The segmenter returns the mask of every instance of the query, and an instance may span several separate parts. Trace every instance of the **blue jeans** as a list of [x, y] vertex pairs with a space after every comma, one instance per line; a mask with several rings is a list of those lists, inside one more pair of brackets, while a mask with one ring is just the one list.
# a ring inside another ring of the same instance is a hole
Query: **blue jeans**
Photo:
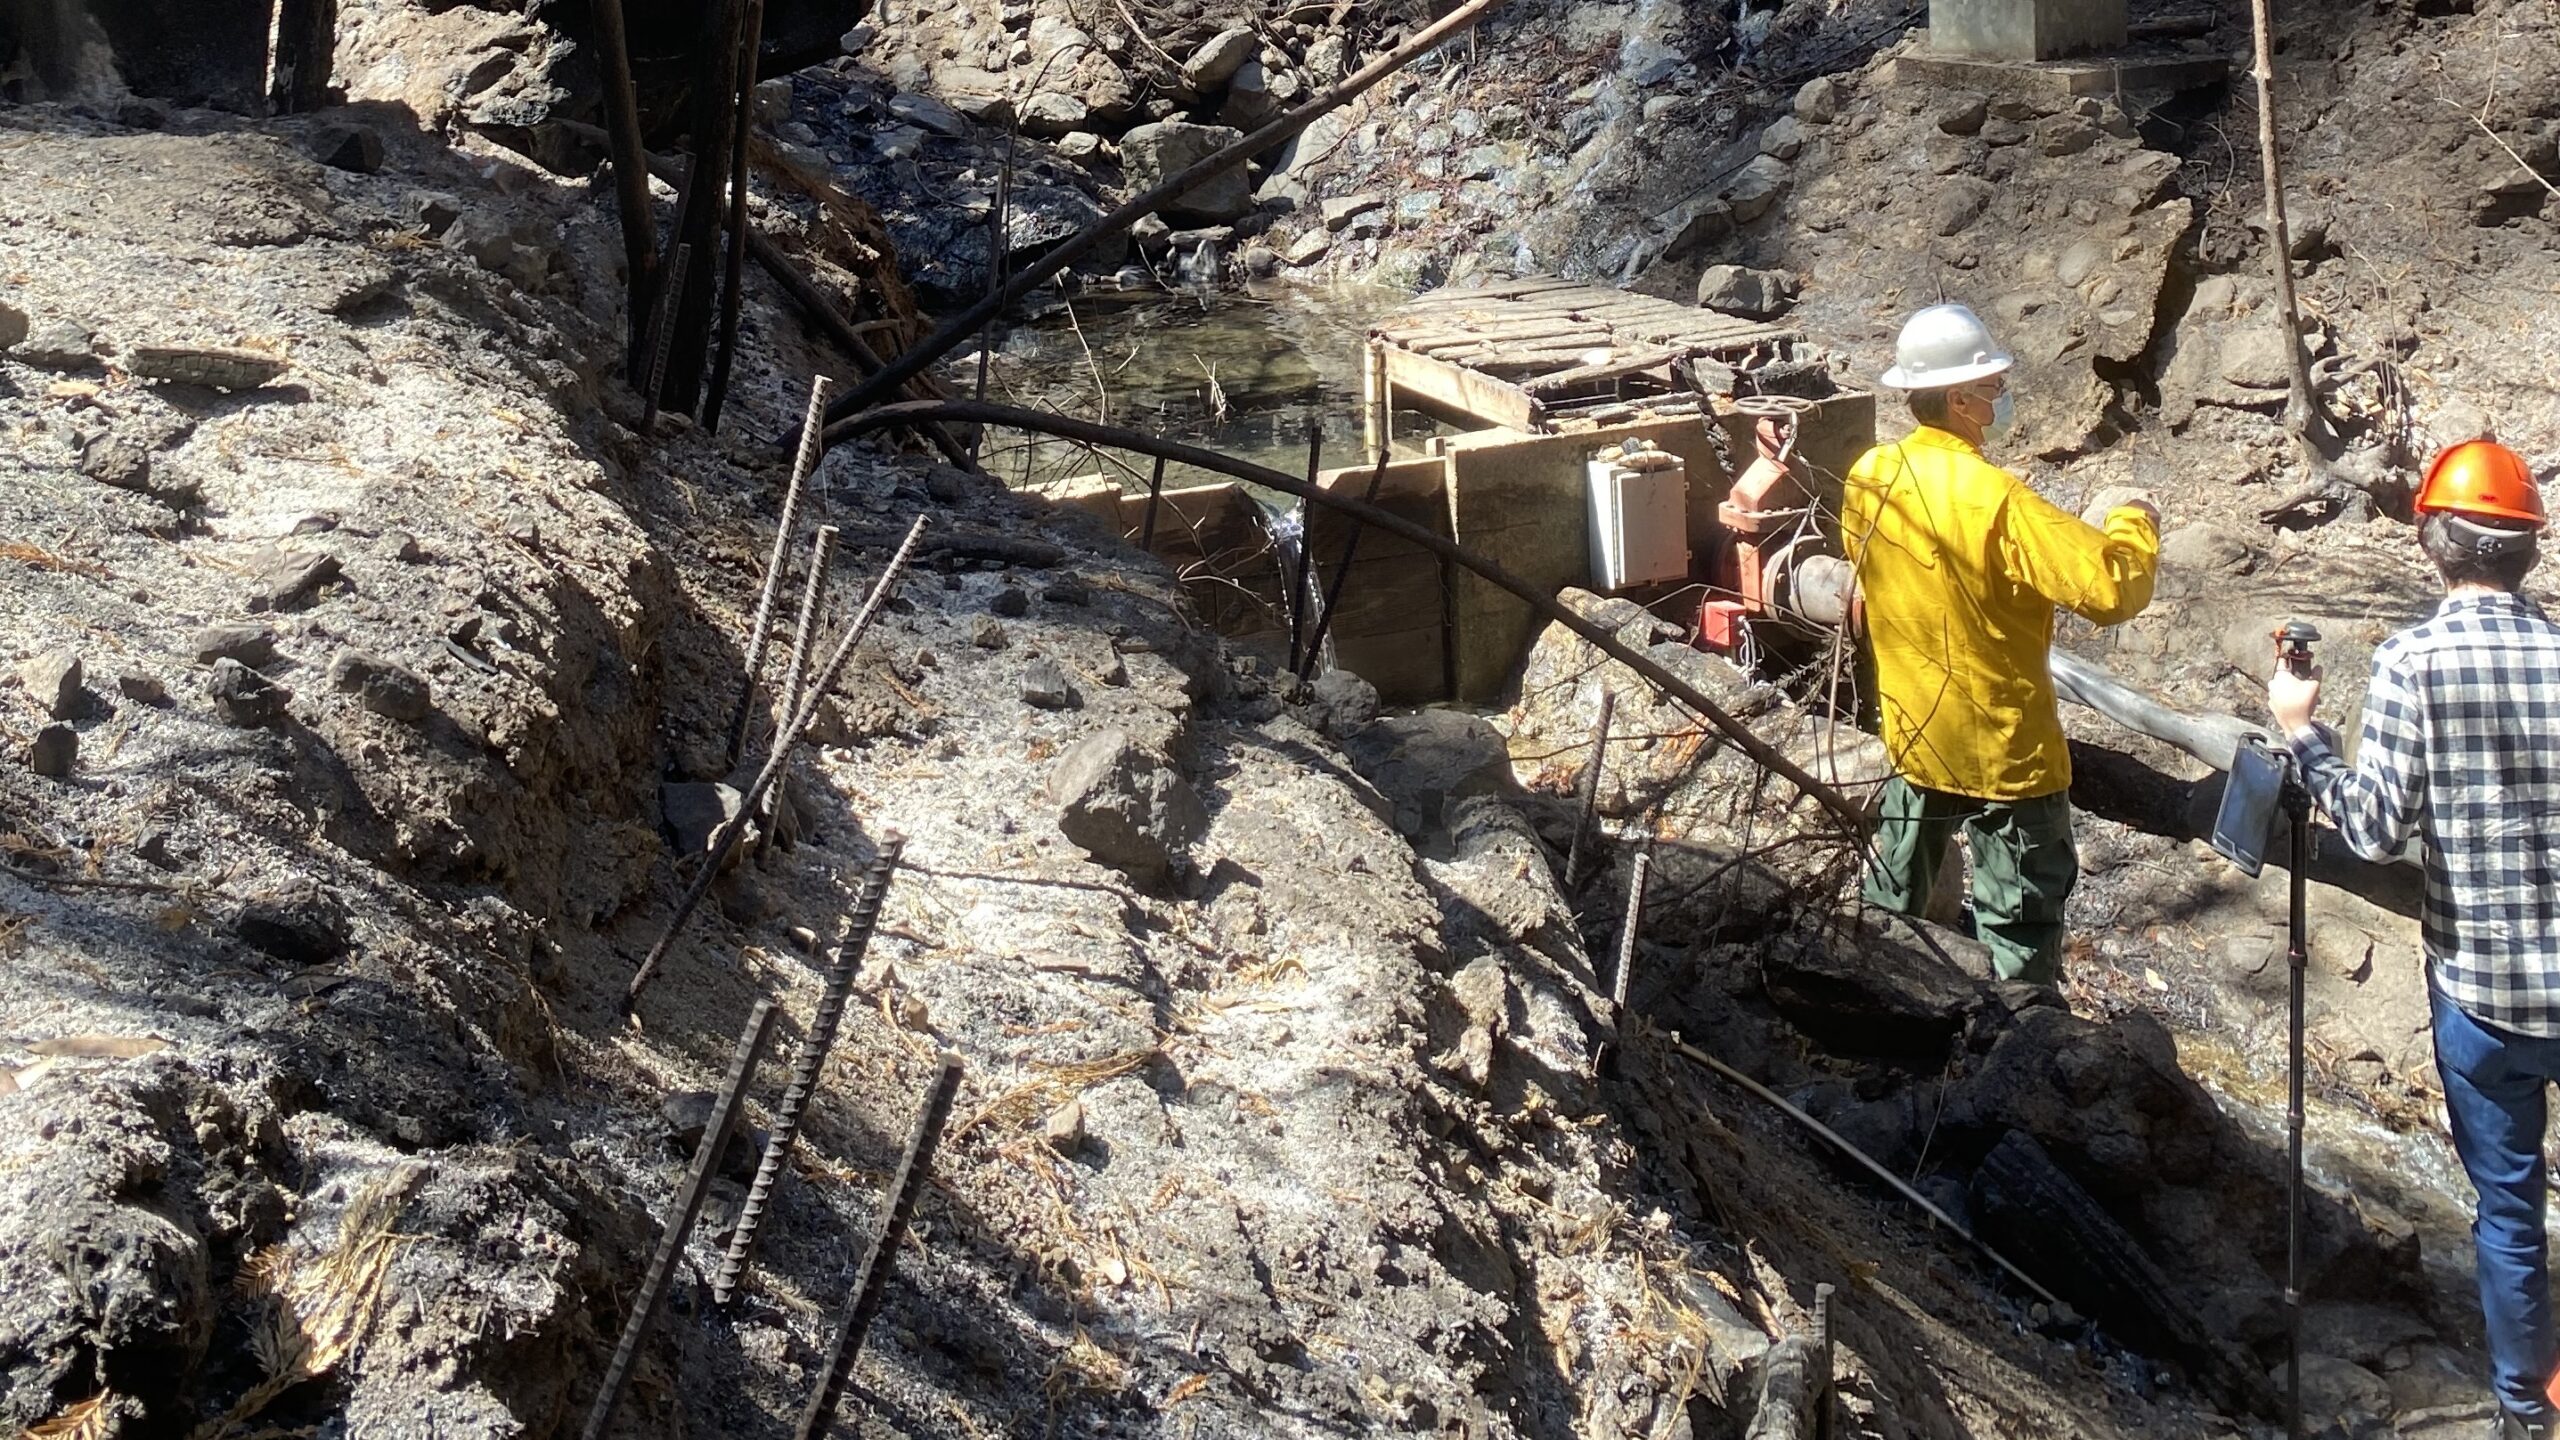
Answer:
[[2484, 1025], [2431, 989], [2435, 1053], [2447, 1101], [2452, 1139], [2476, 1193], [2474, 1233], [2477, 1273], [2498, 1400], [2527, 1423], [2544, 1422], [2552, 1409], [2545, 1392], [2560, 1356], [2556, 1351], [2544, 1226], [2547, 1178], [2541, 1145], [2547, 1130], [2546, 1086], [2560, 1079], [2560, 1040], [2519, 1035]]

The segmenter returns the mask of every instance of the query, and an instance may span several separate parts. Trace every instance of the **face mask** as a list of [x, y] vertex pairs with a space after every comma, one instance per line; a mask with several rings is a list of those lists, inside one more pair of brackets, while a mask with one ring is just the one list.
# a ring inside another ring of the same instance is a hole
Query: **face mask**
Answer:
[[2005, 388], [1994, 400], [1991, 419], [1985, 428], [1985, 440], [1996, 440], [2004, 437], [2011, 429], [2014, 417], [2013, 397]]

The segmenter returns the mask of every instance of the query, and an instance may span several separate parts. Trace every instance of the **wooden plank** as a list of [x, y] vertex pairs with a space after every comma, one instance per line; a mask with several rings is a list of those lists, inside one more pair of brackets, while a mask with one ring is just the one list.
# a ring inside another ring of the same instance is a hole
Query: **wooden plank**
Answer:
[[[1533, 395], [1541, 396], [1570, 386], [1614, 380], [1645, 371], [1667, 366], [1682, 356], [1680, 350], [1656, 349], [1636, 353], [1628, 357], [1604, 363], [1584, 366], [1544, 376], [1524, 383], [1523, 388]], [[1669, 383], [1667, 373], [1663, 379]]]
[[1397, 350], [1387, 350], [1383, 352], [1386, 379], [1395, 389], [1470, 418], [1523, 431], [1535, 428], [1541, 407], [1523, 391], [1489, 376]]

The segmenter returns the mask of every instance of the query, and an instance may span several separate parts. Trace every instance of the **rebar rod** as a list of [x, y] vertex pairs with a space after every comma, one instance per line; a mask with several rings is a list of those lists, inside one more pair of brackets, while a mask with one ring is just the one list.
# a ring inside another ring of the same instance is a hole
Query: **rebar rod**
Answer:
[[[1304, 660], [1303, 639], [1307, 631], [1307, 600], [1310, 587], [1313, 509], [1301, 501], [1295, 573], [1283, 576], [1288, 586], [1288, 669], [1293, 676], [1299, 674]], [[1322, 433], [1319, 421], [1311, 414], [1305, 423], [1308, 451], [1305, 480], [1310, 489], [1315, 488], [1321, 465]]]
[[848, 932], [828, 959], [821, 997], [793, 1058], [789, 1079], [778, 1105], [758, 1167], [713, 1284], [714, 1304], [727, 1309], [738, 1297], [759, 1237], [760, 1227], [837, 1034], [854, 979], [859, 972], [903, 847], [903, 838], [892, 831], [881, 836], [848, 917]]
[[[1309, 679], [1318, 666], [1349, 576], [1365, 525], [1354, 515], [1341, 558], [1327, 590], [1306, 655], [1302, 657], [1298, 674], [1301, 681]], [[1381, 445], [1376, 464], [1363, 495], [1363, 504], [1374, 506], [1389, 463], [1389, 451]], [[1307, 528], [1311, 541], [1311, 523]]]
[[1592, 744], [1592, 753], [1578, 784], [1576, 815], [1560, 886], [1569, 899], [1577, 883], [1586, 836], [1592, 827], [1611, 729], [1615, 703], [1614, 692], [1604, 686], [1601, 691]]
[[812, 541], [809, 569], [781, 693], [780, 718], [795, 713], [804, 688], [807, 666], [827, 582], [832, 553], [840, 532], [835, 525], [820, 525]]
[[1151, 550], [1162, 496], [1167, 462], [1163, 456], [1157, 456], [1154, 463], [1140, 541], [1141, 550]]
[[804, 483], [824, 449], [818, 438], [818, 418], [823, 412], [826, 392], [832, 382], [826, 375], [814, 376], [803, 431], [789, 478], [752, 625], [744, 663], [744, 676], [729, 730], [726, 754], [729, 765], [736, 766], [742, 756], [748, 722], [765, 652], [770, 639], [773, 605], [796, 522]]
[[1022, 407], [954, 400], [898, 402], [873, 406], [828, 424], [829, 443], [890, 426], [907, 426], [929, 420], [991, 423], [1164, 458], [1321, 503], [1472, 573], [1515, 598], [1533, 613], [1568, 630], [1701, 719], [1759, 767], [1777, 775], [1851, 831], [1862, 832], [1873, 822], [1868, 810], [1763, 739], [1696, 686], [1619, 638], [1609, 627], [1558, 601], [1552, 587], [1540, 587], [1479, 553], [1403, 516], [1349, 497], [1306, 487], [1293, 475], [1196, 446], [1135, 431]]
[[660, 1238], [604, 1376], [603, 1385], [589, 1413], [582, 1435], [583, 1440], [602, 1440], [616, 1412], [633, 1367], [671, 1287], [673, 1275], [741, 1107], [745, 1089], [770, 1035], [775, 1008], [770, 1000], [757, 1001], [741, 1033], [709, 1119], [686, 1174], [666, 1214]]
[[854, 388], [829, 414], [832, 423], [878, 402], [968, 340], [994, 315], [1168, 202], [1274, 148], [1483, 18], [1499, 0], [1466, 0], [1459, 7], [1343, 81], [1224, 148], [1171, 175], [1047, 251], [996, 292], [943, 325]]
[[1816, 1284], [1813, 1311], [1817, 1365], [1813, 1389], [1814, 1414], [1812, 1440], [1832, 1440], [1835, 1431], [1836, 1393], [1835, 1349], [1831, 1307], [1836, 1291], [1830, 1282]]
[[896, 586], [918, 545], [928, 520], [920, 513], [883, 570], [861, 608], [774, 743], [771, 752], [743, 797], [739, 808], [713, 836], [702, 865], [663, 932], [631, 979], [620, 1009], [629, 1015], [687, 920], [713, 885], [728, 854], [735, 848], [763, 798], [783, 772], [789, 754], [814, 721], [818, 703], [836, 685], [855, 648]]
[[732, 128], [731, 191], [726, 220], [726, 255], [716, 349], [703, 413], [705, 431], [716, 433], [732, 369], [739, 327], [748, 226], [747, 205], [749, 190], [748, 148], [753, 124], [753, 95], [757, 84], [764, 0], [749, 0], [740, 34], [740, 76], [734, 93], [735, 119]]
[[655, 227], [651, 210], [647, 168], [622, 0], [591, 0], [590, 12], [595, 22], [595, 41], [603, 77], [605, 116], [628, 273], [625, 376], [642, 357], [636, 350], [637, 332], [645, 328], [654, 336], [656, 325], [641, 313], [661, 287], [656, 274]]
[[1613, 1013], [1623, 1014], [1628, 998], [1631, 971], [1635, 958], [1640, 925], [1653, 858], [1650, 843], [1638, 849], [1632, 858], [1628, 894], [1611, 985]]
[[646, 390], [641, 430], [644, 435], [654, 435], [673, 337], [673, 312], [689, 269], [691, 245], [680, 242], [676, 245], [672, 264], [662, 277], [650, 320], [650, 363], [645, 382]]
[[891, 1187], [881, 1227], [862, 1262], [844, 1311], [795, 1434], [795, 1440], [817, 1440], [830, 1428], [869, 1326], [881, 1306], [897, 1252], [930, 1169], [932, 1153], [951, 1112], [962, 1073], [960, 1057], [945, 1050], [930, 1091], [910, 1133]]

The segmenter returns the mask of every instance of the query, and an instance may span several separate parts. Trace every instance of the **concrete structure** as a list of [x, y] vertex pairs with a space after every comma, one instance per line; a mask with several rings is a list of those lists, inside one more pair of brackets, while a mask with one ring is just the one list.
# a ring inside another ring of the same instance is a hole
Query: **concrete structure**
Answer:
[[2126, 0], [1931, 0], [1928, 49], [1935, 54], [1998, 61], [2043, 61], [2120, 48], [2129, 40]]

